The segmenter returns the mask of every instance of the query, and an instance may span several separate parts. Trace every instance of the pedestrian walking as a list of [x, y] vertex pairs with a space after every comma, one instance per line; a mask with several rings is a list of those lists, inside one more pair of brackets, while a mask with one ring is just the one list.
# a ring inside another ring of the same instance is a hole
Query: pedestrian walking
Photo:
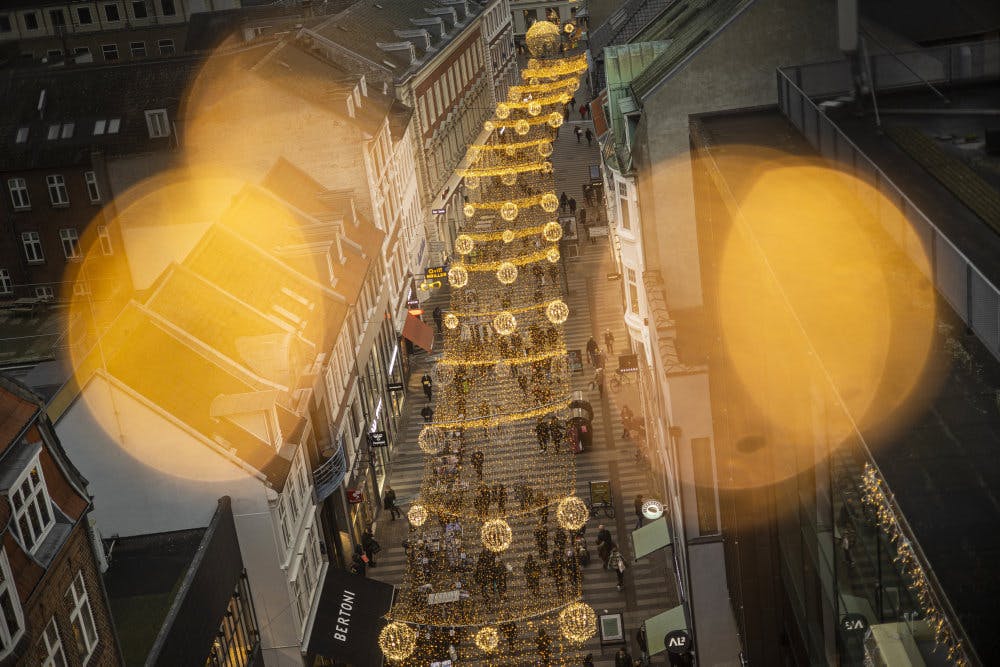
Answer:
[[577, 206], [577, 202], [576, 202], [575, 198], [570, 198], [568, 202], [569, 208], [571, 214], [575, 214]]
[[576, 100], [575, 96], [572, 96], [570, 101], [569, 104], [571, 107], [575, 107], [576, 105]]
[[632, 667], [632, 659], [624, 647], [618, 649], [615, 655], [615, 667]]
[[432, 421], [434, 412], [433, 408], [429, 404], [422, 408], [420, 413], [423, 419], [424, 423], [429, 423]]
[[610, 328], [606, 328], [603, 335], [606, 348], [609, 354], [614, 354], [614, 349], [615, 337]]
[[381, 550], [381, 546], [375, 539], [370, 529], [366, 529], [362, 536], [362, 548], [368, 559], [368, 563], [370, 567], [376, 567], [375, 557]]
[[604, 392], [604, 372], [603, 368], [596, 368], [593, 379], [590, 385], [591, 390], [596, 388], [599, 394], [599, 396], [603, 398]]
[[526, 584], [529, 591], [536, 595], [539, 591], [539, 586], [541, 570], [535, 559], [533, 554], [528, 554], [523, 568]]
[[582, 667], [594, 667], [593, 653], [588, 653], [584, 658], [582, 663]]
[[597, 342], [592, 335], [586, 345], [586, 349], [589, 360], [592, 366], [597, 367], [597, 356], [599, 349]]
[[442, 332], [442, 322], [443, 312], [440, 306], [436, 306], [432, 312], [432, 316], [434, 321], [436, 325], [437, 332], [440, 333]]
[[564, 191], [560, 197], [560, 206], [561, 212], [565, 213], [566, 208], [568, 204], [569, 199], [567, 195]]
[[352, 564], [350, 570], [353, 573], [361, 576], [365, 576], [368, 559], [364, 554], [361, 545], [356, 545], [354, 549], [354, 553], [352, 557]]
[[619, 591], [622, 591], [624, 586], [624, 574], [627, 567], [623, 556], [617, 546], [612, 549], [609, 558], [609, 564], [616, 574], [618, 582], [617, 586]]
[[427, 400], [431, 402], [432, 396], [432, 384], [433, 384], [431, 376], [427, 373], [424, 373], [421, 378], [421, 384]]
[[570, 108], [572, 108], [568, 105], [564, 105], [564, 113], [563, 111], [564, 118], [564, 122], [568, 122], [569, 121], [570, 113]]
[[[579, 213], [577, 217], [579, 226], [583, 228], [586, 224], [587, 216], [587, 207], [581, 207]], [[595, 240], [591, 235], [591, 241]]]
[[645, 625], [644, 623], [640, 625], [636, 635], [636, 641], [641, 653], [641, 660], [640, 665], [648, 665], [650, 658], [648, 648], [648, 639]]
[[578, 144], [581, 143], [581, 138], [583, 134], [583, 132], [579, 126], [575, 126], [574, 129], [574, 133]]
[[599, 553], [604, 569], [608, 569], [608, 560], [614, 543], [610, 532], [603, 524], [598, 526], [598, 531], [596, 541]]
[[582, 120], [585, 120], [587, 116], [588, 108], [587, 103], [580, 105], [579, 110], [580, 116]]
[[588, 146], [591, 146], [594, 135], [590, 128], [587, 128], [585, 132], [585, 136], [588, 143]]
[[480, 483], [483, 480], [483, 470], [484, 456], [482, 452], [477, 450], [471, 454], [471, 460]]
[[392, 522], [401, 515], [401, 511], [396, 502], [396, 493], [392, 487], [388, 485], [384, 498], [384, 508], [390, 512]]
[[635, 498], [634, 503], [635, 512], [637, 519], [637, 524], [636, 529], [640, 528], [643, 524], [643, 520], [642, 507], [644, 502], [644, 498], [642, 494], [638, 494]]
[[840, 545], [843, 552], [846, 564], [850, 567], [854, 567], [854, 559], [851, 550], [853, 543], [853, 533], [849, 530], [845, 530], [842, 535]]
[[623, 426], [622, 438], [629, 439], [631, 422], [634, 415], [632, 411], [626, 403], [621, 409], [620, 416]]

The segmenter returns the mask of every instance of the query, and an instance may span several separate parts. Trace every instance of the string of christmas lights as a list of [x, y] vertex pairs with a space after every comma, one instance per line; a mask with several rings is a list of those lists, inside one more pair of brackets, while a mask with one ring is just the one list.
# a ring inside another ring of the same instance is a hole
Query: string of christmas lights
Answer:
[[551, 216], [558, 208], [549, 158], [555, 133], [563, 121], [563, 108], [587, 63], [578, 50], [576, 27], [536, 21], [525, 37], [534, 60], [524, 75], [529, 85], [513, 87], [485, 126], [490, 138], [468, 151], [470, 167], [463, 172], [468, 198], [449, 274], [452, 306], [443, 318], [444, 351], [432, 374], [434, 413], [417, 440], [426, 460], [419, 498], [406, 512], [412, 529], [406, 543], [407, 571], [378, 642], [391, 664], [416, 667], [445, 659], [490, 666], [570, 664], [579, 660], [581, 645], [596, 633], [596, 614], [581, 599], [582, 575], [573, 539], [589, 518], [586, 503], [575, 497], [576, 469], [567, 427], [570, 386], [563, 326], [570, 314], [561, 289], [558, 243], [564, 230]]

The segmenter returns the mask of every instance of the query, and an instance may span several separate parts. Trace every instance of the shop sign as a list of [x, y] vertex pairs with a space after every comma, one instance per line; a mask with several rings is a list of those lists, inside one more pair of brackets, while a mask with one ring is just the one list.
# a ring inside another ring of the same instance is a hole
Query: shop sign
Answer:
[[620, 372], [636, 372], [639, 370], [638, 357], [636, 354], [629, 354], [627, 355], [620, 355], [618, 365]]
[[354, 504], [359, 504], [364, 502], [363, 490], [355, 488], [348, 488], [346, 491], [346, 496], [349, 503]]
[[400, 392], [404, 390], [404, 386], [403, 383], [388, 383], [387, 386], [388, 391], [394, 392]]
[[691, 650], [692, 641], [690, 636], [686, 630], [675, 630], [665, 635], [664, 642], [667, 652], [677, 655], [683, 655], [687, 653]]
[[425, 269], [425, 281], [444, 281], [447, 277], [447, 273], [444, 266], [436, 266], [434, 267], [429, 267]]
[[431, 210], [432, 214], [437, 215], [443, 215], [447, 212], [445, 208], [436, 208]]
[[866, 632], [868, 628], [868, 621], [863, 615], [855, 613], [850, 613], [845, 615], [841, 618], [840, 625], [841, 629], [844, 633], [849, 635], [862, 634]]
[[385, 431], [374, 431], [367, 434], [368, 443], [370, 447], [385, 447], [388, 445], [387, 438]]

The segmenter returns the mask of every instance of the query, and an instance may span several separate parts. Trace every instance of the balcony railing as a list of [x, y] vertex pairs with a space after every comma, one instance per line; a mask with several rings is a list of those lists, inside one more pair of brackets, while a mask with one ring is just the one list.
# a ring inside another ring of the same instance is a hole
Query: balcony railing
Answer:
[[346, 460], [343, 448], [339, 447], [333, 456], [318, 467], [313, 471], [314, 485], [314, 499], [315, 504], [321, 503], [333, 493], [339, 487], [346, 475]]

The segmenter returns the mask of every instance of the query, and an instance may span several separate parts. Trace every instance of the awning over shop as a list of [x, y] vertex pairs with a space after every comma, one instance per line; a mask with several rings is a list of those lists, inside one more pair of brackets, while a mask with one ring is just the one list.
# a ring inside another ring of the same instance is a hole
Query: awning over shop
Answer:
[[394, 586], [331, 567], [326, 572], [317, 612], [308, 643], [308, 651], [334, 660], [347, 662], [355, 667], [382, 667], [383, 657], [378, 645], [378, 635], [383, 626], [382, 617], [389, 611], [393, 598]]
[[676, 630], [687, 630], [687, 624], [684, 613], [683, 606], [678, 606], [650, 618], [645, 621], [648, 648], [651, 656], [666, 650], [664, 641], [666, 634]]
[[416, 316], [410, 315], [406, 318], [401, 335], [428, 352], [432, 351], [434, 340], [434, 331], [432, 327], [424, 323]]
[[635, 559], [637, 560], [671, 544], [671, 540], [665, 516], [661, 517], [632, 532], [632, 537]]

